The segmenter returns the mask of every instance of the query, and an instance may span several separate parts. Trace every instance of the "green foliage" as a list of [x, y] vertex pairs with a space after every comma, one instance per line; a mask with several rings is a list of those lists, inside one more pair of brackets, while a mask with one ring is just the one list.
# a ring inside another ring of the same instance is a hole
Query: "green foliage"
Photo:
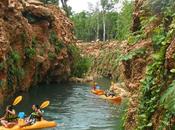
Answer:
[[144, 30], [148, 25], [149, 27], [149, 24], [157, 19], [158, 18], [154, 15], [152, 16], [147, 17], [143, 17], [139, 18], [141, 19], [141, 26], [142, 24], [141, 30], [144, 31]]
[[54, 60], [56, 59], [57, 55], [55, 53], [51, 52], [48, 53], [49, 60], [53, 61]]
[[37, 37], [33, 37], [32, 40], [32, 47], [34, 48], [38, 43], [37, 39], [35, 38]]
[[134, 57], [144, 55], [146, 51], [146, 48], [139, 48], [141, 49], [137, 49], [133, 51], [131, 51], [125, 55], [122, 56], [121, 55], [120, 60], [125, 61], [127, 61], [133, 59]]
[[20, 62], [21, 58], [18, 52], [14, 51], [11, 51], [8, 56], [8, 60], [7, 61], [8, 65], [7, 74], [7, 83], [9, 88], [12, 89], [13, 89], [13, 86], [16, 80], [18, 81], [22, 79], [25, 73], [23, 69], [23, 68], [20, 67]]
[[[150, 16], [152, 17], [148, 17], [144, 18], [146, 17], [141, 17], [141, 25], [142, 27], [139, 31], [129, 34], [128, 41], [129, 44], [132, 45], [133, 45], [146, 38], [145, 29], [148, 25], [156, 19], [156, 16]], [[160, 35], [156, 35], [158, 39], [158, 37]], [[159, 27], [158, 29], [160, 29]]]
[[0, 80], [0, 88], [2, 88], [4, 84], [4, 80]]
[[88, 71], [91, 64], [91, 60], [89, 58], [81, 57], [80, 58], [80, 59], [75, 62], [74, 62], [72, 75], [77, 77], [81, 77], [85, 75], [84, 74]]
[[173, 114], [175, 114], [175, 79], [169, 86], [168, 88], [163, 94], [160, 101], [161, 105], [163, 105], [164, 108]]
[[152, 126], [152, 116], [154, 112], [158, 109], [164, 108], [162, 111], [162, 115], [160, 120], [161, 122], [159, 129], [162, 130], [168, 126], [171, 118], [172, 114], [174, 114], [174, 110], [175, 103], [173, 99], [174, 99], [174, 88], [175, 82], [173, 81], [171, 85], [170, 84], [168, 88], [162, 95], [162, 91], [164, 91], [164, 86], [167, 86], [169, 75], [171, 78], [171, 74], [175, 72], [172, 68], [171, 73], [167, 73], [167, 71], [165, 68], [165, 55], [167, 48], [175, 33], [174, 28], [174, 22], [172, 22], [172, 23], [169, 27], [169, 31], [167, 32], [165, 31], [165, 27], [161, 24], [155, 28], [154, 28], [152, 36], [153, 47], [154, 51], [152, 57], [152, 63], [147, 66], [146, 72], [145, 79], [141, 80], [142, 87], [141, 91], [140, 104], [138, 112], [138, 125], [137, 129], [140, 130], [149, 129], [153, 129]]
[[[152, 40], [154, 44], [153, 43], [154, 50], [159, 50], [161, 46], [166, 44], [165, 38], [166, 38], [166, 36], [164, 30], [163, 25], [158, 26], [157, 28], [155, 28], [152, 36]], [[164, 40], [165, 42], [163, 42]]]
[[113, 8], [115, 4], [115, 2], [119, 1], [117, 0], [100, 0], [100, 2], [101, 6], [105, 12], [106, 11], [113, 9]]
[[18, 84], [20, 80], [22, 80], [25, 74], [24, 70], [22, 70], [24, 69], [20, 67], [12, 64], [10, 65], [9, 66], [7, 72], [7, 83], [9, 88], [12, 89], [14, 84], [15, 84], [16, 80]]
[[129, 35], [128, 40], [127, 38], [129, 45], [133, 45], [144, 39], [146, 37], [144, 31], [142, 30], [135, 32]]
[[0, 65], [0, 71], [4, 70], [5, 66], [5, 62], [1, 62]]
[[[38, 43], [38, 41], [37, 40], [36, 37], [33, 37], [31, 42], [32, 45], [27, 47], [25, 47], [24, 51], [26, 58], [28, 58], [28, 59], [32, 59], [34, 56], [36, 56], [36, 49], [35, 48]], [[24, 40], [25, 40], [25, 37], [24, 37]], [[25, 36], [25, 35], [24, 35]]]
[[9, 55], [9, 60], [11, 63], [18, 64], [20, 60], [21, 57], [20, 56], [18, 52], [14, 51], [12, 51]]
[[[75, 14], [73, 14], [71, 18], [74, 23], [75, 27], [75, 34], [78, 39], [85, 41], [95, 41], [98, 37], [101, 41], [103, 38], [103, 11], [100, 11], [99, 6], [94, 9], [91, 9], [91, 12], [82, 12]], [[111, 39], [117, 39], [122, 40], [127, 39], [127, 38], [130, 33], [130, 29], [132, 22], [132, 21], [133, 1], [124, 1], [123, 7], [121, 11], [122, 12], [118, 12], [108, 9], [112, 7], [106, 6], [104, 7], [108, 10], [105, 13], [106, 34], [106, 39], [110, 40]], [[112, 5], [109, 6], [114, 6], [115, 2], [113, 3], [112, 1]], [[109, 1], [104, 1], [105, 5]], [[111, 5], [111, 2], [108, 3], [110, 3]]]
[[60, 40], [58, 39], [57, 34], [53, 31], [51, 31], [49, 38], [50, 43], [54, 45], [55, 46], [55, 50], [57, 54], [61, 51], [62, 48], [64, 48], [64, 43]]
[[152, 10], [150, 11], [154, 14], [163, 14], [167, 9], [167, 7], [171, 7], [173, 10], [173, 8], [175, 5], [174, 0], [148, 0], [150, 1], [146, 1], [144, 7], [148, 10]]
[[59, 6], [59, 2], [60, 3], [62, 4], [62, 8], [66, 13], [68, 17], [72, 14], [72, 10], [71, 6], [68, 6], [67, 2], [69, 1], [67, 0], [39, 0], [45, 4], [54, 4], [55, 6]]
[[9, 89], [13, 89], [13, 86], [15, 82], [15, 76], [13, 72], [13, 67], [11, 66], [9, 66], [7, 72], [7, 84]]
[[132, 22], [132, 15], [134, 6], [133, 1], [129, 1], [125, 0], [123, 3], [123, 7], [121, 11], [118, 15], [118, 19], [117, 19], [115, 28], [116, 30], [116, 39], [120, 40], [124, 40], [128, 39], [129, 35], [130, 37]]
[[76, 37], [81, 40], [88, 41], [94, 40], [96, 37], [95, 38], [96, 32], [95, 33], [96, 27], [96, 19], [95, 17], [97, 16], [94, 16], [89, 13], [85, 12], [80, 12], [82, 13], [74, 14], [71, 18], [73, 21], [75, 25], [75, 29], [74, 29]]
[[22, 43], [27, 44], [28, 40], [26, 39], [28, 38], [26, 32], [22, 32], [20, 36], [22, 41]]
[[[142, 87], [142, 91], [141, 89], [142, 95], [140, 101], [139, 113], [138, 120], [139, 118], [138, 126], [138, 130], [142, 130], [146, 128], [149, 129], [147, 128], [151, 129], [152, 126], [151, 117], [158, 105], [158, 101], [160, 97], [160, 91], [162, 87], [164, 82], [163, 81], [164, 68], [163, 65], [164, 59], [160, 56], [159, 55], [160, 59], [154, 58], [154, 62], [151, 64], [147, 66], [146, 75], [145, 79], [141, 81]], [[165, 55], [165, 50], [164, 53]], [[162, 81], [161, 83], [159, 82]]]
[[39, 0], [45, 4], [53, 4], [58, 5], [59, 4], [59, 0]]
[[80, 77], [84, 76], [84, 75], [89, 69], [91, 65], [91, 59], [86, 57], [81, 56], [80, 54], [80, 50], [74, 45], [69, 45], [68, 48], [69, 52], [73, 58], [72, 72], [72, 76]]
[[31, 47], [27, 47], [26, 49], [25, 47], [25, 56], [30, 59], [32, 59], [36, 54], [36, 49]]

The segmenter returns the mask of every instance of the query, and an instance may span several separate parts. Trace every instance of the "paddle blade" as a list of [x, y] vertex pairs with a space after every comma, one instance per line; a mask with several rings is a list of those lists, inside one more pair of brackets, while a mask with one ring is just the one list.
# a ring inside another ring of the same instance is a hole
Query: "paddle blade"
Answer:
[[22, 99], [22, 96], [18, 96], [15, 100], [14, 99], [13, 106], [17, 105]]
[[49, 107], [50, 101], [46, 101], [42, 103], [40, 107], [42, 109], [47, 107], [48, 105]]

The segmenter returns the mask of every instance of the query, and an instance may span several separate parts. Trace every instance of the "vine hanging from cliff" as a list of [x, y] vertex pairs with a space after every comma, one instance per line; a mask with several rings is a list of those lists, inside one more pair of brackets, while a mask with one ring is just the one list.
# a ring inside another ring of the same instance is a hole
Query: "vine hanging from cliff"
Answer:
[[[168, 86], [167, 81], [168, 81], [167, 74], [167, 70], [165, 67], [165, 56], [167, 48], [168, 47], [170, 42], [174, 36], [174, 28], [170, 29], [167, 33], [165, 30], [166, 30], [164, 24], [160, 24], [159, 26], [154, 29], [152, 37], [153, 45], [154, 52], [152, 56], [152, 64], [147, 65], [146, 75], [145, 79], [141, 80], [142, 86], [140, 100], [140, 104], [138, 112], [138, 124], [137, 129], [139, 130], [150, 129], [154, 129], [153, 123], [154, 118], [153, 116], [156, 110], [158, 110], [158, 109], [162, 111], [162, 115], [160, 122], [159, 129], [163, 129], [167, 127], [169, 124], [171, 117], [172, 113], [171, 115], [168, 111], [162, 110], [164, 109], [161, 110], [162, 102], [159, 102], [159, 100], [162, 96], [162, 92], [164, 88], [164, 86]], [[169, 90], [166, 95], [165, 93], [163, 100], [162, 98], [162, 101], [167, 101], [165, 97], [170, 94], [172, 89], [168, 89]], [[170, 28], [173, 25], [171, 24]]]

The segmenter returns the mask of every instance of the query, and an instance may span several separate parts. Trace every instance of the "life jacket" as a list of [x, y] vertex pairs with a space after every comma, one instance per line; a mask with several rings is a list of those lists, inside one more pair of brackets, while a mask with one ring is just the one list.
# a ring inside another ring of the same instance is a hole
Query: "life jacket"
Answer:
[[9, 113], [7, 113], [5, 120], [7, 120], [9, 122], [17, 121], [17, 116]]
[[30, 116], [30, 118], [34, 118], [38, 121], [41, 121], [42, 116], [40, 115], [36, 112], [32, 112]]

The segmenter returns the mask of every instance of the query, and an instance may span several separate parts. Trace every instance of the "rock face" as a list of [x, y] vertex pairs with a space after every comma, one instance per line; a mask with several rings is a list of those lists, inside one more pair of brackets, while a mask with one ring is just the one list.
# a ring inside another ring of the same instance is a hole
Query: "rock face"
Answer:
[[88, 45], [88, 43], [84, 52], [90, 55], [95, 55], [94, 61], [94, 65], [90, 71], [92, 74], [96, 73], [100, 75], [111, 77], [111, 79], [121, 81], [125, 83], [125, 87], [130, 91], [129, 107], [125, 117], [125, 126], [124, 124], [126, 130], [175, 130], [175, 118], [174, 114], [175, 108], [175, 98], [174, 94], [175, 90], [175, 23], [174, 7], [175, 7], [173, 0], [165, 1], [167, 0], [135, 0], [135, 7], [133, 15], [133, 25], [132, 30], [134, 34], [129, 37], [127, 42], [111, 42], [107, 44], [100, 44]]
[[50, 5], [46, 6], [39, 2], [34, 0], [1, 0], [0, 3], [0, 98], [2, 102], [5, 95], [14, 93], [14, 92], [27, 90], [30, 86], [34, 85], [44, 80], [44, 81], [51, 82], [51, 81], [58, 82], [67, 78], [71, 72], [70, 68], [71, 62], [71, 56], [67, 47], [70, 44], [74, 42], [73, 32], [72, 34], [73, 26], [69, 20], [62, 12], [59, 8]]
[[[163, 1], [167, 3], [163, 5], [161, 0], [155, 0], [157, 1], [149, 0], [135, 0], [135, 11], [133, 15], [133, 26], [132, 31], [140, 37], [139, 41], [134, 45], [130, 45], [128, 52], [134, 51], [138, 48], [146, 48], [144, 55], [139, 55], [128, 60], [122, 63], [123, 69], [121, 73], [128, 89], [130, 90], [131, 94], [130, 102], [127, 114], [126, 113], [125, 130], [136, 130], [134, 129], [143, 130], [157, 130], [161, 129], [166, 130], [173, 129], [174, 123], [174, 117], [171, 109], [164, 106], [169, 104], [167, 100], [171, 100], [170, 95], [171, 97], [170, 90], [167, 94], [167, 90], [173, 86], [174, 76], [171, 72], [174, 67], [174, 58], [173, 56], [175, 51], [174, 44], [175, 31], [174, 24], [175, 22], [173, 13], [174, 13], [172, 1]], [[165, 8], [170, 9], [166, 10]], [[140, 31], [136, 33], [136, 31]]]

